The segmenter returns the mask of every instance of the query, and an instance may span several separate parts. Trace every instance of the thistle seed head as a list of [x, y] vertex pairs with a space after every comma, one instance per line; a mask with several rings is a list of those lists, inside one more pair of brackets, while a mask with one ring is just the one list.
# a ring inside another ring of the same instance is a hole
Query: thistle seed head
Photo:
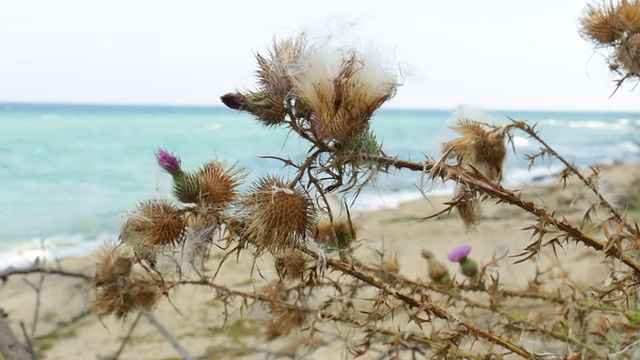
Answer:
[[396, 74], [373, 56], [365, 56], [352, 49], [329, 49], [320, 46], [312, 48], [306, 48], [299, 61], [290, 71], [290, 77], [293, 84], [293, 91], [319, 119], [324, 133], [332, 139], [346, 146], [356, 136], [367, 130], [369, 126], [369, 121], [374, 111], [395, 94], [398, 83]]
[[318, 243], [331, 249], [347, 249], [356, 237], [356, 233], [354, 227], [348, 219], [341, 218], [337, 218], [332, 221], [328, 217], [324, 217], [319, 219], [316, 226], [315, 241]]
[[236, 201], [238, 197], [237, 187], [245, 177], [241, 172], [242, 169], [226, 168], [224, 163], [216, 161], [212, 161], [201, 169], [199, 173], [200, 183], [200, 202], [219, 210], [227, 207], [232, 203]]
[[274, 93], [280, 94], [284, 100], [290, 94], [292, 87], [292, 83], [289, 74], [290, 69], [297, 64], [306, 47], [306, 38], [300, 35], [299, 37], [289, 38], [273, 44], [273, 48], [266, 57], [259, 54], [255, 56], [259, 66], [257, 74], [261, 89]]
[[302, 279], [306, 264], [306, 260], [304, 256], [300, 251], [292, 250], [287, 250], [275, 258], [275, 267], [281, 281], [287, 279], [294, 280], [298, 280]]
[[[233, 98], [227, 97], [228, 101], [239, 109], [247, 111], [254, 115], [260, 122], [267, 126], [277, 126], [284, 122], [286, 114], [285, 104], [292, 100], [292, 84], [288, 74], [290, 69], [297, 61], [305, 46], [305, 41], [303, 37], [286, 39], [274, 44], [268, 56], [256, 55], [258, 66], [257, 76], [259, 84], [259, 90], [242, 95], [241, 103]], [[239, 99], [240, 94], [236, 94], [235, 99]], [[297, 106], [297, 110], [303, 110], [301, 106]]]
[[120, 247], [110, 247], [101, 251], [96, 268], [96, 272], [93, 279], [93, 286], [97, 287], [118, 282], [119, 279], [128, 277], [131, 272], [131, 269], [133, 265], [133, 258], [129, 255]]
[[112, 315], [118, 320], [125, 319], [128, 314], [138, 309], [151, 310], [160, 298], [162, 294], [160, 287], [155, 283], [145, 278], [139, 277], [134, 277], [124, 281], [111, 284], [97, 289], [96, 297], [92, 304], [95, 311], [99, 317]]
[[582, 33], [584, 37], [600, 45], [609, 45], [615, 43], [623, 34], [623, 23], [620, 16], [619, 9], [610, 3], [606, 3], [599, 5], [588, 4], [585, 13], [580, 20], [582, 28]]
[[276, 177], [265, 177], [255, 182], [251, 191], [243, 200], [243, 204], [246, 215], [246, 227], [243, 234], [257, 247], [258, 253], [267, 250], [278, 253], [288, 249], [294, 249], [300, 245], [313, 219], [313, 204], [307, 195], [297, 188], [292, 188]]
[[182, 241], [184, 232], [184, 220], [181, 212], [167, 201], [163, 200], [150, 200], [140, 203], [138, 208], [127, 220], [121, 229], [120, 238], [122, 242], [130, 245], [137, 249], [142, 249], [157, 246], [173, 245]]
[[485, 130], [481, 124], [470, 120], [461, 120], [458, 125], [451, 128], [459, 133], [461, 137], [450, 141], [443, 144], [442, 151], [447, 154], [447, 158], [454, 157], [458, 159], [460, 165], [464, 167], [471, 165], [489, 178], [496, 181], [501, 181], [503, 165], [507, 153], [504, 138], [505, 134], [502, 130], [496, 129], [491, 131]]
[[632, 33], [636, 33], [640, 32], [640, 0], [624, 0], [620, 5], [618, 12], [620, 16], [620, 20], [624, 26], [628, 31]]
[[481, 216], [479, 201], [473, 192], [466, 189], [464, 185], [458, 184], [455, 191], [457, 195], [455, 207], [466, 229], [469, 230], [476, 226]]

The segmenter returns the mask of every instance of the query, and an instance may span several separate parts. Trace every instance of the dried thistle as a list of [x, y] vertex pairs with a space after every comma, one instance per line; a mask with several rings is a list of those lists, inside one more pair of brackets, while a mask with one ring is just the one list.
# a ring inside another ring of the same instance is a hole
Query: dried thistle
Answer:
[[123, 319], [133, 311], [140, 309], [151, 310], [160, 298], [162, 294], [160, 287], [154, 282], [142, 277], [133, 277], [120, 282], [101, 287], [96, 292], [96, 297], [92, 305], [99, 317], [112, 315], [119, 320]]
[[469, 120], [464, 119], [459, 122], [457, 126], [452, 127], [453, 130], [459, 133], [461, 137], [442, 144], [442, 151], [446, 154], [446, 158], [456, 157], [460, 165], [464, 167], [473, 166], [487, 177], [496, 181], [501, 181], [503, 165], [506, 156], [506, 148], [504, 139], [505, 133], [499, 129], [495, 129], [491, 131], [486, 131], [482, 124]]
[[634, 34], [623, 40], [615, 50], [614, 57], [615, 61], [625, 69], [629, 75], [640, 75], [640, 34]]
[[632, 33], [636, 33], [640, 32], [640, 1], [636, 0], [623, 0], [620, 5], [618, 11], [620, 20], [626, 29]]
[[262, 288], [261, 291], [266, 297], [271, 299], [274, 301], [268, 303], [270, 312], [275, 317], [269, 321], [265, 331], [266, 339], [272, 340], [278, 337], [289, 334], [294, 329], [300, 327], [306, 318], [306, 314], [291, 309], [281, 304], [282, 302], [286, 302], [288, 299], [288, 295], [284, 287], [281, 282], [274, 284], [270, 284]]
[[[290, 68], [296, 64], [305, 46], [305, 39], [300, 37], [283, 40], [274, 44], [268, 56], [257, 54], [256, 58], [259, 67], [257, 74], [259, 85], [258, 90], [244, 93], [228, 93], [221, 97], [222, 102], [230, 108], [237, 110], [244, 110], [254, 115], [263, 124], [267, 126], [276, 126], [284, 122], [287, 111], [286, 104], [292, 100], [292, 84], [288, 74]], [[295, 103], [296, 113], [300, 114], [308, 112], [307, 108], [303, 108], [301, 103]]]
[[95, 288], [106, 284], [116, 283], [119, 279], [128, 277], [131, 272], [133, 261], [132, 257], [126, 254], [124, 250], [120, 247], [110, 247], [102, 250], [99, 256], [99, 260], [96, 267], [96, 271], [92, 283]]
[[400, 266], [398, 258], [396, 254], [392, 254], [392, 255], [390, 260], [385, 260], [382, 265], [384, 271], [391, 274], [399, 274], [400, 272]]
[[306, 47], [306, 39], [302, 36], [293, 38], [289, 38], [273, 44], [273, 48], [269, 53], [269, 57], [265, 57], [259, 54], [256, 57], [259, 67], [257, 74], [261, 88], [269, 92], [277, 94], [282, 97], [283, 102], [290, 93], [292, 88], [292, 84], [289, 75], [289, 70], [297, 64]]
[[201, 202], [216, 209], [224, 209], [237, 200], [238, 196], [237, 187], [244, 178], [241, 169], [234, 169], [234, 167], [226, 168], [224, 163], [216, 161], [212, 161], [199, 170], [200, 186], [200, 191], [199, 198]]
[[329, 248], [340, 249], [344, 249], [349, 247], [356, 237], [356, 233], [354, 227], [349, 219], [341, 218], [334, 219], [333, 222], [329, 218], [323, 217], [318, 220], [314, 237], [316, 242]]
[[299, 311], [289, 310], [284, 311], [269, 322], [265, 330], [265, 335], [267, 340], [272, 340], [282, 336], [288, 335], [293, 329], [300, 328], [304, 322], [306, 318], [306, 314]]
[[148, 246], [156, 246], [173, 245], [183, 240], [184, 228], [185, 226], [182, 214], [178, 209], [165, 200], [149, 200], [141, 203], [133, 214], [131, 214], [121, 229], [120, 238], [123, 243], [127, 243], [135, 248], [142, 248]]
[[255, 182], [251, 191], [243, 200], [247, 226], [243, 234], [257, 247], [258, 253], [267, 250], [278, 253], [288, 249], [293, 249], [299, 246], [306, 234], [307, 229], [312, 225], [313, 215], [313, 205], [309, 197], [299, 189], [291, 187], [276, 177], [265, 177]]
[[[583, 16], [580, 20], [582, 28], [582, 34], [587, 38], [602, 45], [609, 45], [614, 43], [621, 38], [623, 34], [622, 29], [623, 23], [618, 8], [611, 3], [605, 3], [598, 5], [589, 4]], [[627, 11], [629, 16], [633, 18], [632, 11]]]
[[294, 280], [298, 280], [302, 278], [305, 268], [307, 262], [305, 256], [300, 251], [292, 250], [287, 250], [275, 258], [275, 267], [281, 281], [287, 279]]
[[329, 49], [316, 47], [307, 49], [302, 55], [297, 65], [290, 73], [293, 86], [293, 91], [319, 119], [323, 130], [323, 134], [345, 146], [351, 143], [354, 138], [368, 129], [370, 119], [374, 111], [395, 94], [396, 88], [398, 83], [396, 74], [372, 57], [363, 56], [354, 50]]

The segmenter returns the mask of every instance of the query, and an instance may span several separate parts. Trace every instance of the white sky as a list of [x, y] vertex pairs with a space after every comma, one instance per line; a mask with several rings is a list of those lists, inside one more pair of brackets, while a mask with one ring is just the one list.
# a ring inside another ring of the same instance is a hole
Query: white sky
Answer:
[[611, 98], [614, 77], [608, 73], [604, 59], [578, 33], [578, 19], [586, 3], [582, 0], [444, 0], [405, 1], [395, 0], [320, 0], [207, 1], [115, 0], [96, 2], [83, 0], [31, 1], [5, 0], [0, 5], [0, 101], [154, 104], [219, 105], [219, 96], [229, 91], [254, 87], [254, 52], [267, 52], [274, 38], [283, 38], [304, 31], [326, 33], [328, 28], [357, 33], [359, 38], [392, 51], [405, 76], [404, 85], [387, 107], [452, 108], [462, 103], [491, 109], [639, 110], [640, 91], [627, 84]]

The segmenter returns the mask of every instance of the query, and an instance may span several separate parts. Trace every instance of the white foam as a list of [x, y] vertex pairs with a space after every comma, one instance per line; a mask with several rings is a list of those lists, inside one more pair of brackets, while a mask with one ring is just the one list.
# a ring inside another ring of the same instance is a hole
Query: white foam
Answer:
[[44, 239], [36, 239], [23, 243], [12, 245], [5, 244], [0, 251], [0, 270], [12, 267], [25, 267], [33, 264], [36, 259], [43, 261], [53, 261], [67, 257], [80, 256], [92, 253], [107, 244], [116, 242], [117, 236], [112, 234], [101, 234], [96, 238], [91, 240], [87, 239], [82, 236], [54, 236]]
[[611, 130], [624, 131], [628, 130], [628, 123], [626, 124], [620, 122], [616, 123], [612, 123], [601, 121], [595, 121], [592, 120], [588, 121], [573, 121], [568, 123], [569, 128], [575, 128], [598, 129], [604, 129]]

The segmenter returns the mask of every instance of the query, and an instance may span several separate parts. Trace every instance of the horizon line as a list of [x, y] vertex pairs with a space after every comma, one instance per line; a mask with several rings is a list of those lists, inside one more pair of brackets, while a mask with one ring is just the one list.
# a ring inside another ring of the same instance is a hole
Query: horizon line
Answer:
[[[176, 108], [223, 109], [228, 108], [222, 104], [200, 104], [150, 103], [121, 103], [99, 102], [81, 102], [17, 101], [8, 101], [0, 100], [0, 106], [4, 107], [13, 105], [20, 106], [76, 106], [95, 107], [148, 108]], [[610, 109], [555, 109], [551, 108], [541, 109], [494, 108], [490, 108], [469, 104], [461, 104], [451, 107], [436, 107], [382, 106], [378, 111], [392, 110], [405, 111], [454, 111], [460, 107], [467, 106], [489, 112], [493, 111], [504, 112], [574, 112], [597, 113], [640, 113], [640, 108], [636, 111], [632, 110]]]

